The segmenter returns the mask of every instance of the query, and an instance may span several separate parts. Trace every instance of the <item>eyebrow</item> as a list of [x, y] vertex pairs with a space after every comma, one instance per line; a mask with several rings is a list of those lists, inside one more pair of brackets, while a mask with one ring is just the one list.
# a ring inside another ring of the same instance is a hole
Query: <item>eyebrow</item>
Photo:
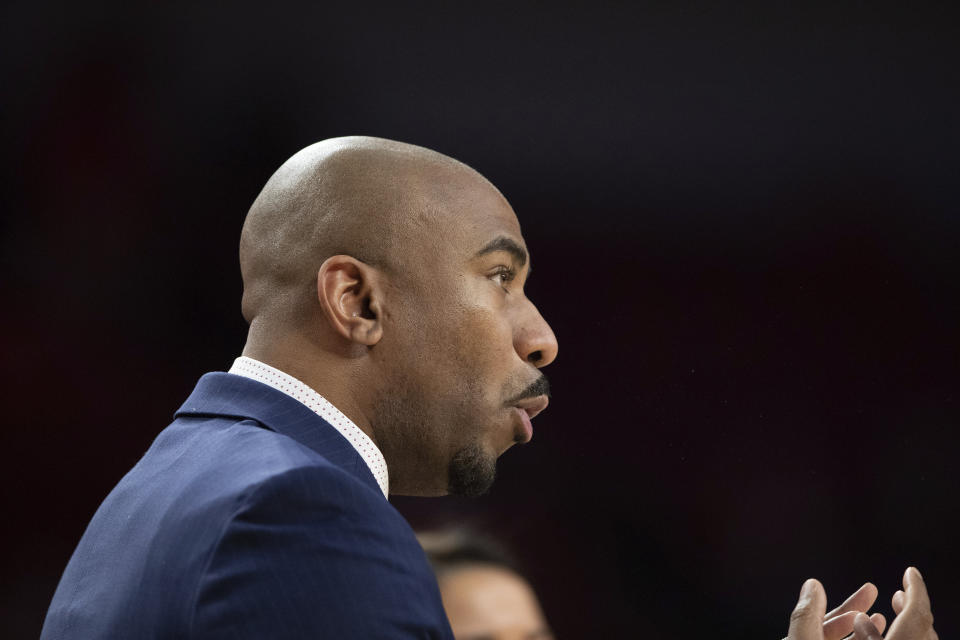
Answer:
[[521, 245], [511, 238], [504, 236], [498, 236], [477, 252], [476, 257], [478, 257], [500, 251], [508, 252], [522, 267], [528, 262], [528, 256], [526, 251]]

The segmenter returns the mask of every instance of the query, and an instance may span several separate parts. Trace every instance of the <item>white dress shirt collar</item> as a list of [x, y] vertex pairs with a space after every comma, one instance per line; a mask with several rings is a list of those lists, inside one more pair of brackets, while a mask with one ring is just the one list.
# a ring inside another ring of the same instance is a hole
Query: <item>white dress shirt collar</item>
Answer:
[[388, 497], [389, 481], [386, 463], [381, 452], [370, 438], [355, 423], [317, 392], [299, 380], [277, 369], [252, 358], [241, 356], [234, 361], [229, 373], [255, 380], [267, 385], [293, 398], [308, 407], [341, 433], [353, 446], [367, 465], [381, 489], [385, 497]]

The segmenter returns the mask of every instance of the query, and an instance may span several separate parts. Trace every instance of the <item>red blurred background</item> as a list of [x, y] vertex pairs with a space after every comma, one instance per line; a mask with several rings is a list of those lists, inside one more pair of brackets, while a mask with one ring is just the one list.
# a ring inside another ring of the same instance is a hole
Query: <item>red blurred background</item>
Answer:
[[816, 575], [835, 601], [869, 579], [879, 584], [884, 613], [904, 567], [916, 563], [928, 579], [941, 638], [960, 634], [950, 608], [960, 598], [956, 458], [959, 443], [960, 325], [958, 203], [958, 31], [947, 10], [915, 4], [893, 10], [867, 5], [822, 8], [672, 3], [576, 5], [239, 3], [180, 4], [10, 2], [0, 10], [4, 166], [0, 231], [4, 405], [2, 492], [6, 517], [0, 617], [4, 637], [35, 637], [68, 557], [97, 505], [166, 424], [202, 372], [227, 369], [244, 342], [236, 248], [244, 213], [273, 169], [296, 150], [323, 137], [373, 134], [428, 146], [467, 162], [489, 177], [515, 205], [537, 268], [527, 290], [559, 335], [560, 357], [547, 371], [555, 391], [551, 409], [536, 421], [535, 442], [506, 454], [492, 495], [478, 500], [394, 500], [416, 527], [467, 522], [496, 534], [524, 559], [559, 637], [782, 637], [802, 580]]

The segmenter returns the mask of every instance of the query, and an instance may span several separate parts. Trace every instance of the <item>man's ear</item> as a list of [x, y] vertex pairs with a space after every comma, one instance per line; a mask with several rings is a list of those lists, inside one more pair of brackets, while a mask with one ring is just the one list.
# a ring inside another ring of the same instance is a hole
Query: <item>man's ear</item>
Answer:
[[317, 273], [317, 293], [319, 302], [328, 321], [334, 330], [349, 341], [371, 347], [381, 340], [383, 332], [380, 293], [377, 270], [369, 265], [348, 255], [334, 255], [325, 260]]

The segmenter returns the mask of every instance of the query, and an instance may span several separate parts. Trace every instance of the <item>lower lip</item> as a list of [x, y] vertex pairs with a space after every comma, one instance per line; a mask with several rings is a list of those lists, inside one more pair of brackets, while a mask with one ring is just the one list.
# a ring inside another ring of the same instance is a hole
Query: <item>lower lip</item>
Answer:
[[523, 429], [523, 435], [520, 442], [524, 443], [528, 442], [532, 439], [533, 429], [531, 420], [527, 412], [519, 408], [514, 408], [519, 414]]

